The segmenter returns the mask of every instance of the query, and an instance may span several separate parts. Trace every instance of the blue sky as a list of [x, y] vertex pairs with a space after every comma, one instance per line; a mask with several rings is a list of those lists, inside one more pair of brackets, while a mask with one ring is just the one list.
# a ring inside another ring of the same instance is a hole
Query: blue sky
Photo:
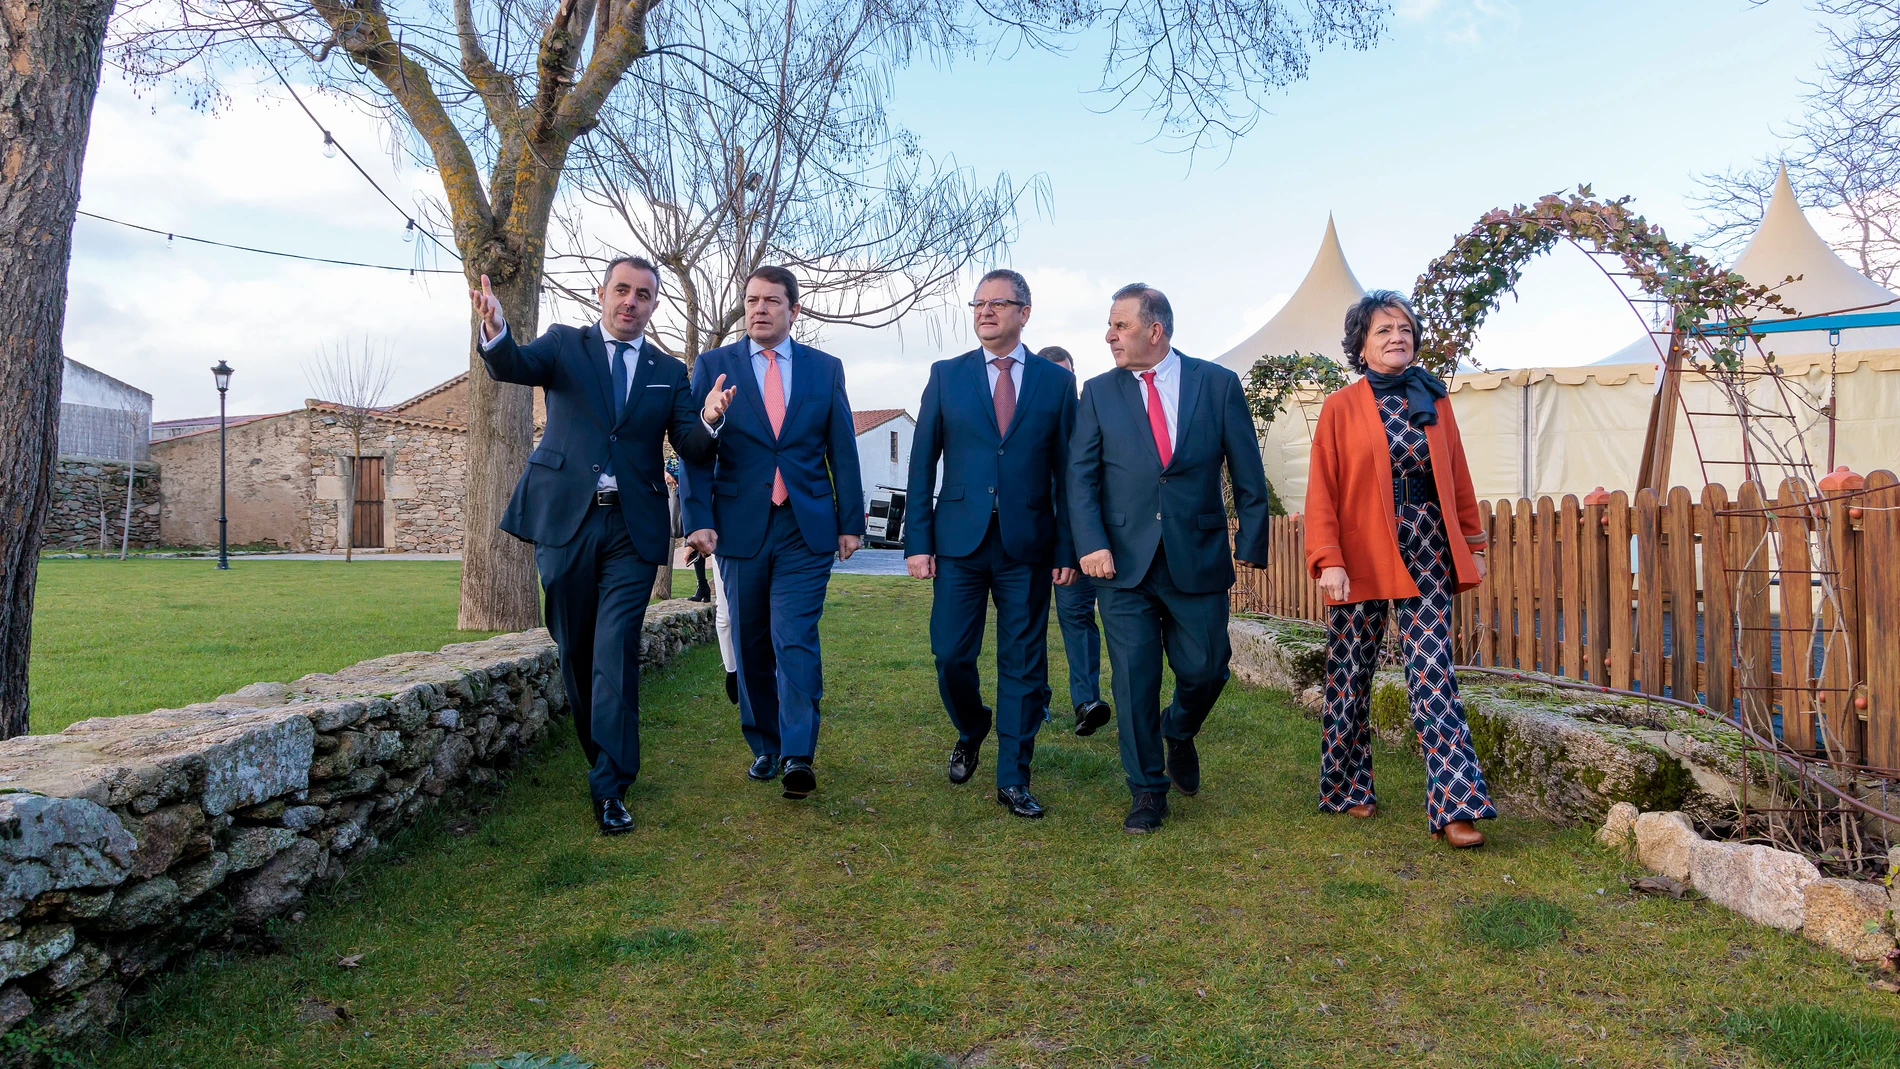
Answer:
[[[1362, 284], [1408, 290], [1422, 269], [1485, 210], [1591, 181], [1600, 195], [1635, 195], [1637, 208], [1681, 240], [1694, 234], [1693, 177], [1773, 151], [1775, 125], [1793, 116], [1824, 44], [1813, 13], [1795, 0], [1678, 0], [1581, 4], [1495, 0], [1402, 0], [1378, 49], [1326, 52], [1242, 142], [1191, 161], [1151, 138], [1152, 127], [1135, 111], [1103, 113], [1094, 86], [1100, 43], [1082, 39], [1065, 58], [1035, 52], [900, 76], [891, 111], [935, 153], [949, 153], [980, 176], [1045, 174], [1054, 194], [1047, 213], [1027, 215], [1010, 264], [1027, 273], [1038, 297], [1028, 340], [1075, 350], [1086, 373], [1111, 366], [1099, 334], [1110, 290], [1138, 278], [1167, 290], [1177, 308], [1177, 345], [1194, 355], [1215, 356], [1259, 325], [1300, 281], [1332, 211], [1348, 258]], [[323, 347], [366, 340], [389, 347], [400, 365], [390, 400], [422, 390], [466, 366], [466, 301], [454, 275], [428, 280], [207, 250], [82, 219], [77, 228], [66, 336], [67, 354], [154, 393], [159, 419], [215, 411], [208, 367], [222, 357], [235, 366], [232, 411], [284, 410], [310, 393], [303, 369]], [[342, 160], [323, 157], [320, 134], [292, 104], [236, 86], [232, 106], [208, 116], [160, 93], [138, 98], [109, 74], [96, 115], [81, 208], [182, 233], [347, 259], [406, 266], [416, 258], [398, 216]], [[1558, 253], [1531, 268], [1520, 295], [1488, 324], [1477, 355], [1491, 366], [1586, 363], [1622, 346], [1639, 330], [1628, 309], [1579, 253]], [[915, 408], [929, 361], [974, 345], [959, 319], [947, 331], [831, 329], [820, 343], [847, 360], [855, 406]], [[429, 190], [432, 174], [392, 163], [388, 132], [338, 103], [312, 105], [378, 179], [394, 190]]]

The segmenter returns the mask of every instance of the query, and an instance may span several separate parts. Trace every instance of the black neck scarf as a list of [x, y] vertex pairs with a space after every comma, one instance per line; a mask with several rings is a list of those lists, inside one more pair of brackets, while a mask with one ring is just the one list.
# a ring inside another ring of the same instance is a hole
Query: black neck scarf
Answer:
[[1415, 362], [1399, 373], [1390, 375], [1368, 369], [1365, 376], [1372, 386], [1378, 391], [1402, 391], [1407, 401], [1407, 420], [1417, 428], [1437, 423], [1435, 400], [1449, 396], [1444, 382]]

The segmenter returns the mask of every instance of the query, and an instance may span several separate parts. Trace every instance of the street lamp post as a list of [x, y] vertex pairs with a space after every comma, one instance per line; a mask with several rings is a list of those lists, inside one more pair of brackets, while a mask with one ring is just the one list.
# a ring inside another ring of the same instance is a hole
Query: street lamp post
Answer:
[[226, 506], [226, 397], [233, 370], [222, 359], [212, 369], [216, 386], [220, 396], [219, 441], [219, 505], [220, 551], [217, 569], [229, 570], [227, 535], [228, 521]]

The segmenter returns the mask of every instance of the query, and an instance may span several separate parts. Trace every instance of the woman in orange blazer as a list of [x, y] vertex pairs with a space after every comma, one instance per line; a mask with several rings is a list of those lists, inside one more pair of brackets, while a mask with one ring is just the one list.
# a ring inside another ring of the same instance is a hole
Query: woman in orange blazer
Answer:
[[1452, 667], [1450, 617], [1452, 595], [1477, 585], [1485, 573], [1485, 539], [1456, 422], [1444, 383], [1414, 362], [1420, 325], [1409, 303], [1396, 292], [1381, 289], [1362, 298], [1346, 315], [1344, 347], [1350, 365], [1364, 376], [1325, 400], [1313, 441], [1306, 507], [1306, 562], [1329, 606], [1320, 808], [1367, 819], [1377, 814], [1369, 739], [1370, 687], [1389, 613], [1397, 616], [1412, 717], [1428, 769], [1427, 817], [1433, 835], [1457, 847], [1480, 846], [1485, 840], [1472, 821], [1496, 817], [1474, 750]]

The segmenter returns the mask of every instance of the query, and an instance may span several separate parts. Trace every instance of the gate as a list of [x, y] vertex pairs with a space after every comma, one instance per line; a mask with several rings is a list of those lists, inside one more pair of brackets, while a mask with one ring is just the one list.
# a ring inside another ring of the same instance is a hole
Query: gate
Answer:
[[351, 548], [384, 548], [384, 457], [362, 457], [356, 461], [355, 497], [351, 525]]

